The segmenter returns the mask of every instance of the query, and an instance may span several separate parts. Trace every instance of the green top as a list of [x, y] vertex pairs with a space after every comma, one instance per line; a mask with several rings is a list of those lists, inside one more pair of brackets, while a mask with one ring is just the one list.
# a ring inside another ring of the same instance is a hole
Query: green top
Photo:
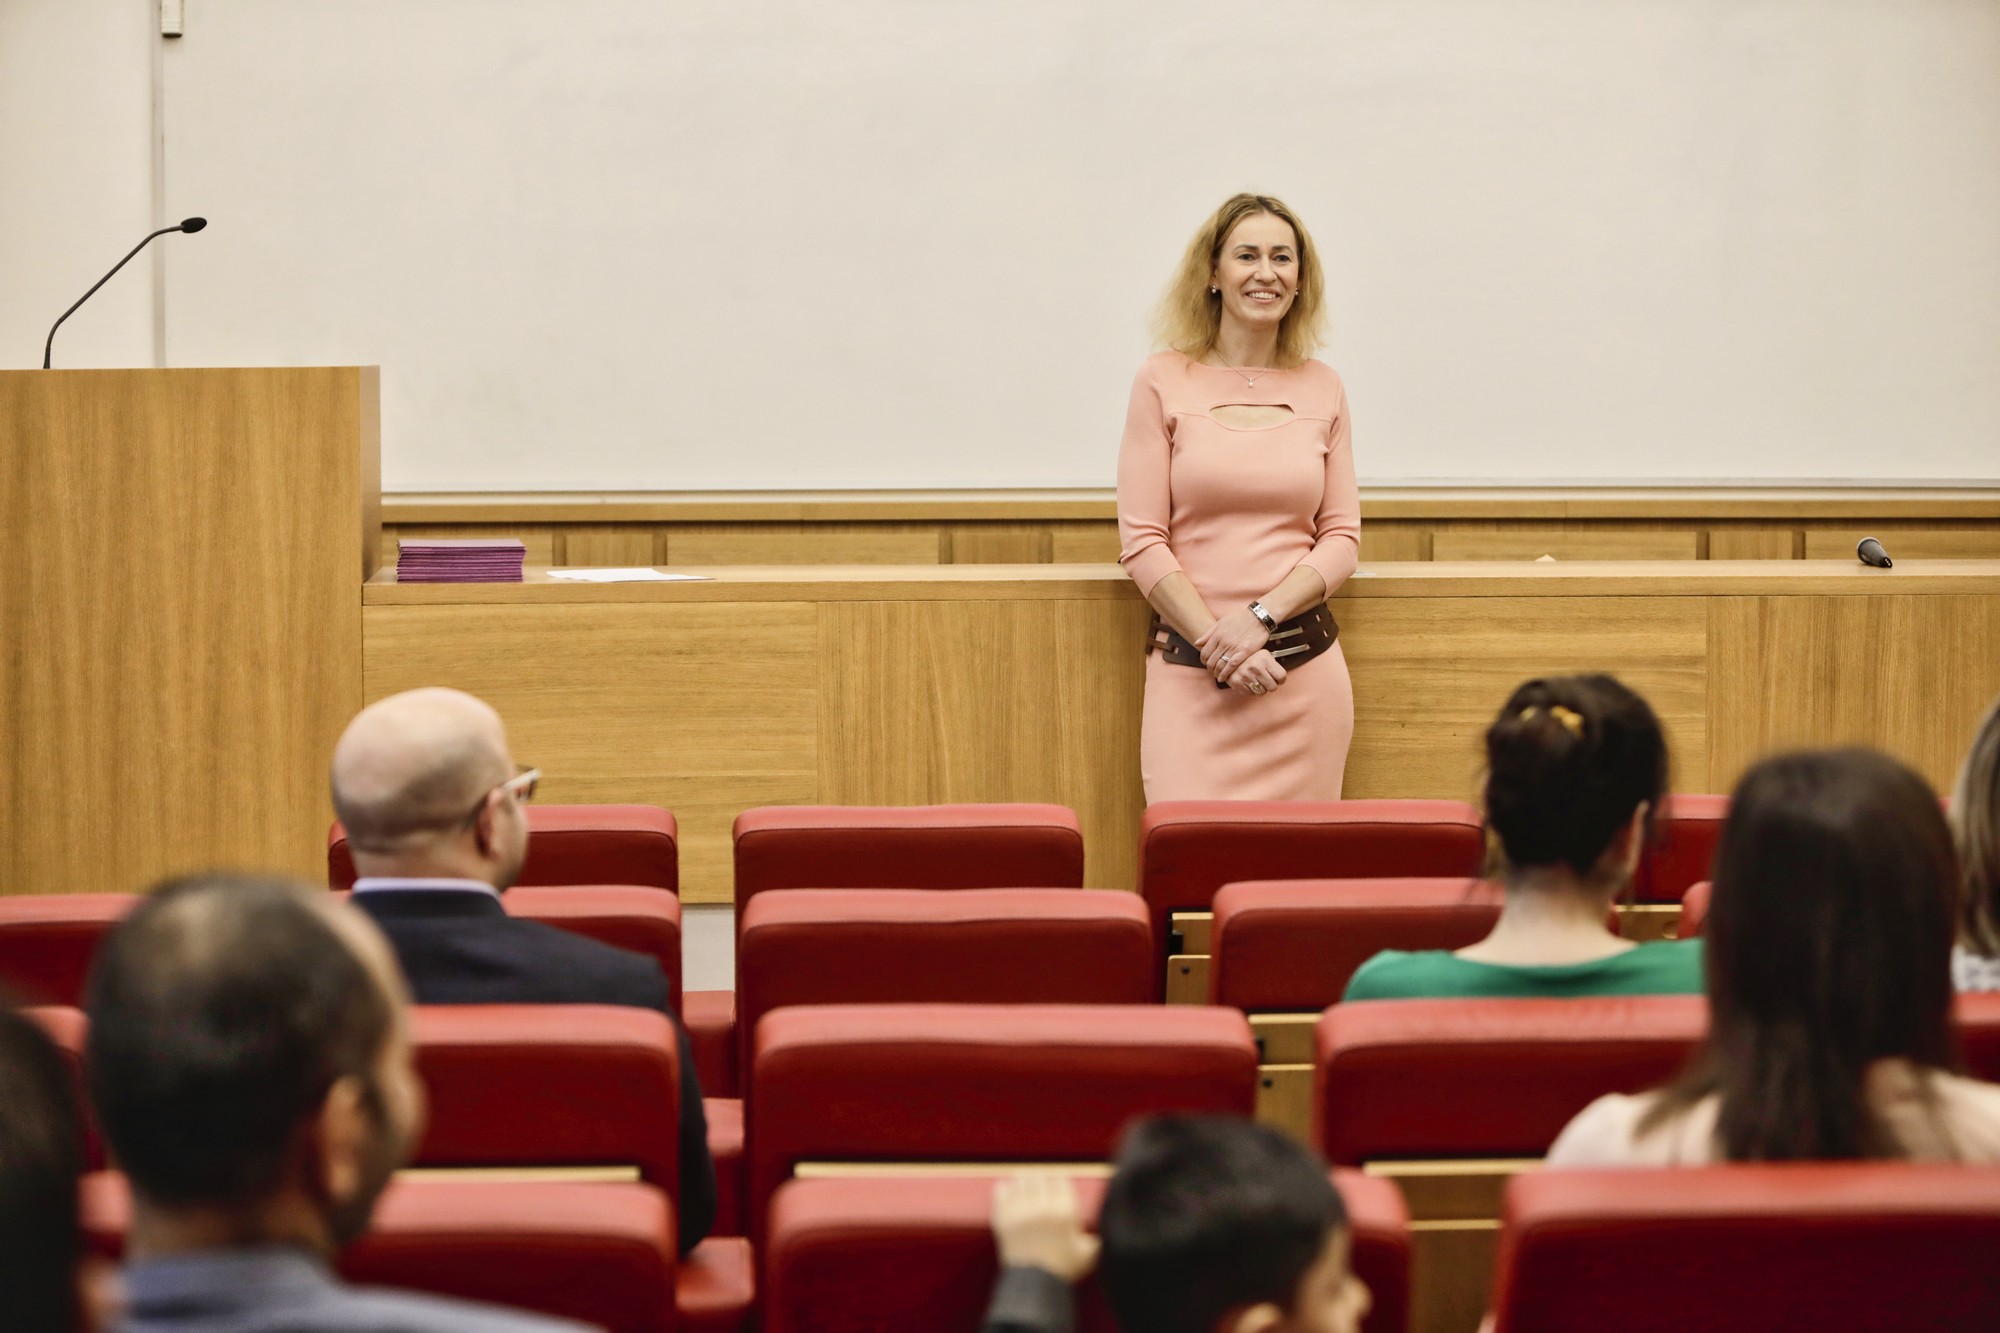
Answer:
[[1373, 956], [1355, 972], [1342, 999], [1346, 1001], [1417, 998], [1568, 998], [1596, 996], [1661, 994], [1700, 994], [1703, 990], [1702, 940], [1651, 941], [1601, 960], [1553, 966], [1518, 966], [1466, 960], [1446, 951], [1411, 952], [1388, 950]]

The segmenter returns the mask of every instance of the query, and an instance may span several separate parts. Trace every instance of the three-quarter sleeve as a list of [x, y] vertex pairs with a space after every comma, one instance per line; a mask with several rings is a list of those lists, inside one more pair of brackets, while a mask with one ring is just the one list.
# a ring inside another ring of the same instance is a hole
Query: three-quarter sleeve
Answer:
[[1338, 389], [1336, 414], [1329, 441], [1322, 497], [1315, 519], [1314, 545], [1298, 563], [1321, 574], [1328, 594], [1335, 592], [1357, 568], [1360, 530], [1360, 504], [1351, 447], [1351, 421], [1344, 385]]
[[1142, 367], [1135, 378], [1117, 468], [1117, 505], [1122, 564], [1142, 594], [1148, 596], [1161, 579], [1183, 569], [1170, 544], [1171, 493], [1170, 474], [1171, 445], [1161, 393], [1148, 365]]

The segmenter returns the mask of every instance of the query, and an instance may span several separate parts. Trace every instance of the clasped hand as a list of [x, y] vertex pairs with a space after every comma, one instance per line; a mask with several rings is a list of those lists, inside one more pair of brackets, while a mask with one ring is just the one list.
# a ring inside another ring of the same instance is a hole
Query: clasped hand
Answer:
[[1074, 1187], [1067, 1177], [1050, 1173], [1022, 1172], [997, 1185], [992, 1208], [992, 1226], [1003, 1267], [1035, 1267], [1051, 1273], [1065, 1282], [1074, 1283], [1088, 1273], [1096, 1262], [1100, 1243], [1083, 1228]]
[[1203, 664], [1217, 680], [1242, 693], [1263, 694], [1277, 688], [1286, 678], [1286, 670], [1267, 649], [1268, 633], [1252, 612], [1245, 608], [1222, 617], [1204, 634], [1193, 642], [1201, 652]]

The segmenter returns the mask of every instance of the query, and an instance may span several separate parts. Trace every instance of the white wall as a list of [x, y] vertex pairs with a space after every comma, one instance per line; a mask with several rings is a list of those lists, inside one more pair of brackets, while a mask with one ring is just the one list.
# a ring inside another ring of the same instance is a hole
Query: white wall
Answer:
[[[156, 29], [154, 0], [0, 0], [0, 368], [39, 367], [50, 324], [153, 227], [153, 55]], [[154, 364], [154, 259], [142, 254], [77, 313], [56, 336], [55, 366], [146, 366]], [[166, 237], [154, 243], [153, 251], [180, 238]]]
[[[201, 0], [163, 56], [164, 215], [210, 214], [207, 235], [167, 238], [164, 357], [171, 364], [379, 361], [385, 368], [385, 481], [395, 489], [563, 489], [1106, 484], [1144, 316], [1197, 217], [1244, 185], [1284, 194], [1312, 224], [1329, 259], [1336, 332], [1326, 355], [1349, 379], [1364, 480], [2000, 480], [2000, 7], [1983, 0], [1295, 0], [1244, 8], [1197, 0], [587, 0]], [[0, 71], [20, 66], [72, 111], [24, 146], [20, 87], [0, 79], [2, 162], [71, 210], [8, 184], [0, 210], [0, 256], [55, 251], [82, 275], [48, 300], [48, 320], [131, 241], [77, 236], [73, 216], [113, 214], [105, 193], [145, 197], [144, 107], [126, 84], [147, 62], [97, 33], [151, 4], [4, 0]], [[68, 338], [69, 365], [124, 354]], [[137, 107], [137, 118], [92, 129], [88, 112]]]

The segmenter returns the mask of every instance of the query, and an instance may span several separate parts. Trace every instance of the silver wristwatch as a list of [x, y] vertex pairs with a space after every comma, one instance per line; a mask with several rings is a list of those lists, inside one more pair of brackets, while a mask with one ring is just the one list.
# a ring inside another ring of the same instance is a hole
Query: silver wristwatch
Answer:
[[1262, 604], [1261, 601], [1254, 601], [1249, 604], [1248, 608], [1267, 632], [1275, 632], [1278, 627], [1278, 622]]

